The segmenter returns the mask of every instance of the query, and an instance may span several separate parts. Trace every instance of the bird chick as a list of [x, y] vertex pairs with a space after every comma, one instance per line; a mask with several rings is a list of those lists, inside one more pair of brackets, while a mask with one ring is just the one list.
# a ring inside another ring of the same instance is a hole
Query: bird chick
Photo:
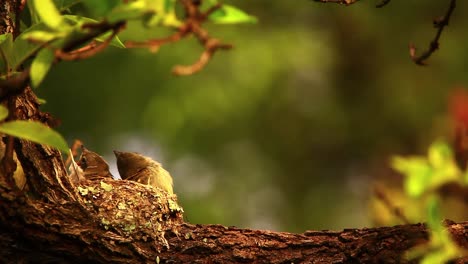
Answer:
[[82, 152], [79, 162], [78, 160], [78, 164], [83, 171], [85, 178], [89, 180], [94, 180], [108, 178], [113, 179], [113, 177], [109, 170], [109, 166], [105, 160], [101, 156], [94, 152], [89, 150], [82, 146]]
[[173, 181], [171, 175], [163, 168], [161, 164], [148, 157], [142, 155], [134, 152], [126, 152], [114, 151], [117, 161], [117, 165], [120, 176], [124, 180], [130, 180], [162, 189], [170, 194], [173, 194]]

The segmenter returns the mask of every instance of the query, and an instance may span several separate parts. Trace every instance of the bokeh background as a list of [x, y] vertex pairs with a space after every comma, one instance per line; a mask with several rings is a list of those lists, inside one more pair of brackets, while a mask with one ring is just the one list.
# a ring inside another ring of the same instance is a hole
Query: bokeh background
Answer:
[[[192, 64], [203, 50], [194, 39], [163, 47], [155, 55], [146, 50], [129, 50], [113, 48], [86, 61], [61, 63], [54, 67], [37, 93], [48, 102], [42, 107], [63, 121], [58, 130], [71, 142], [76, 138], [81, 139], [87, 147], [105, 156], [116, 172], [112, 150], [138, 151], [162, 162], [174, 177], [175, 191], [190, 223], [209, 223], [296, 232], [313, 229], [336, 229], [374, 225], [369, 208], [373, 183], [394, 175], [389, 167], [389, 158], [396, 154], [423, 154], [430, 143], [437, 138], [450, 139], [451, 127], [447, 107], [447, 99], [455, 87], [468, 86], [468, 17], [462, 12], [468, 8], [466, 1], [460, 1], [448, 28], [443, 33], [440, 50], [432, 56], [427, 67], [415, 66], [409, 58], [408, 44], [413, 41], [420, 51], [426, 48], [435, 33], [431, 18], [445, 14], [449, 1], [392, 1], [385, 8], [376, 9], [373, 1], [363, 1], [348, 7], [305, 0], [287, 1], [227, 1], [256, 16], [260, 22], [256, 24], [222, 26], [207, 24], [210, 34], [235, 45], [235, 50], [219, 52], [203, 71], [193, 76], [177, 77], [171, 75], [171, 67], [177, 64]], [[149, 31], [132, 25], [120, 35], [122, 40], [165, 36], [171, 32], [161, 29]]]

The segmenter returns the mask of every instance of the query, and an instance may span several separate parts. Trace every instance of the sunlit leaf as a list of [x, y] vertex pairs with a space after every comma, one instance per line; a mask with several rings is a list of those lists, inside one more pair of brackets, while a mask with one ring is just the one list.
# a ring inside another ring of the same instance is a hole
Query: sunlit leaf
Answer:
[[[13, 59], [12, 66], [15, 70], [22, 65], [25, 61], [36, 53], [41, 47], [41, 43], [33, 43], [29, 40], [37, 36], [40, 38], [43, 38], [44, 41], [49, 38], [48, 42], [49, 42], [56, 38], [63, 38], [68, 32], [62, 32], [52, 31], [42, 22], [40, 22], [27, 29], [18, 36], [15, 40], [13, 46]], [[40, 33], [34, 33], [36, 32], [42, 32]], [[49, 34], [52, 35], [45, 36]]]
[[41, 21], [41, 20], [34, 7], [34, 1], [26, 1], [28, 8], [28, 9], [30, 13], [31, 25], [33, 26]]
[[33, 31], [27, 32], [21, 37], [23, 38], [30, 41], [31, 40], [38, 42], [43, 42], [43, 43], [52, 41], [53, 40], [64, 35], [59, 32], [57, 33], [58, 32], [43, 31], [37, 30], [39, 31]]
[[435, 141], [430, 147], [428, 153], [428, 157], [430, 164], [434, 167], [438, 168], [442, 167], [447, 166], [447, 163], [451, 162], [453, 157], [452, 152], [449, 146], [444, 142], [440, 141]]
[[183, 23], [178, 19], [177, 18], [175, 8], [176, 0], [165, 0], [164, 3], [164, 15], [163, 24], [167, 26], [178, 27]]
[[408, 195], [414, 197], [418, 197], [428, 188], [430, 184], [432, 173], [432, 169], [424, 158], [413, 157], [409, 158], [395, 157], [392, 161], [392, 167], [396, 170], [402, 173], [406, 177], [404, 183], [405, 190]]
[[109, 23], [114, 23], [120, 21], [135, 19], [140, 18], [143, 16], [148, 14], [148, 11], [144, 2], [142, 1], [137, 1], [135, 2], [131, 2], [127, 4], [123, 4], [113, 9], [106, 17]]
[[5, 119], [8, 115], [8, 109], [4, 106], [0, 104], [0, 121]]
[[41, 98], [37, 98], [37, 102], [41, 105], [48, 103], [47, 102], [45, 99]]
[[54, 61], [54, 52], [47, 48], [45, 48], [41, 50], [33, 61], [31, 65], [30, 75], [31, 81], [31, 85], [35, 88], [37, 88], [43, 80], [50, 69]]
[[59, 133], [47, 126], [39, 122], [31, 121], [18, 120], [0, 124], [0, 132], [3, 133], [20, 138], [32, 141], [41, 144], [49, 145], [67, 153], [68, 149], [67, 143]]
[[256, 23], [257, 19], [256, 18], [233, 6], [227, 5], [222, 5], [222, 7], [214, 12], [209, 16], [209, 19], [215, 23], [222, 24], [227, 24], [248, 23]]
[[33, 4], [34, 8], [41, 20], [42, 21], [49, 27], [58, 31], [62, 30], [65, 25], [63, 18], [60, 13], [58, 9], [56, 7], [53, 0], [33, 0]]

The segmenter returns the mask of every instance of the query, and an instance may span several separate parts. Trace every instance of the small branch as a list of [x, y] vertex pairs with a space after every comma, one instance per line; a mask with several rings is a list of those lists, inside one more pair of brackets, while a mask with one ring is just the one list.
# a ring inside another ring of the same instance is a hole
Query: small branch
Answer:
[[173, 34], [168, 37], [160, 39], [153, 39], [141, 42], [133, 41], [126, 41], [124, 45], [128, 48], [147, 48], [152, 52], [157, 52], [161, 46], [165, 44], [178, 42], [180, 40], [186, 36], [190, 32], [185, 28], [187, 27], [181, 27], [177, 32]]
[[312, 1], [324, 3], [329, 3], [342, 4], [347, 6], [355, 3], [359, 1], [360, 0], [314, 0]]
[[218, 49], [222, 49], [227, 50], [232, 48], [233, 46], [229, 44], [223, 44], [217, 39], [209, 39], [205, 47], [205, 51], [201, 55], [199, 59], [193, 64], [188, 66], [178, 65], [174, 67], [172, 72], [176, 75], [180, 76], [185, 75], [191, 75], [199, 71], [204, 68], [204, 67], [210, 60], [214, 54]]
[[383, 0], [378, 4], [376, 6], [377, 8], [381, 8], [387, 5], [391, 0]]
[[381, 186], [376, 186], [374, 189], [374, 194], [376, 195], [377, 199], [381, 201], [390, 211], [393, 215], [399, 219], [403, 224], [410, 224], [410, 222], [403, 212], [403, 210], [399, 207], [395, 206], [386, 194], [384, 190]]
[[179, 27], [177, 32], [165, 38], [159, 39], [151, 39], [146, 41], [140, 42], [127, 41], [125, 44], [127, 48], [147, 48], [152, 52], [157, 52], [160, 47], [165, 44], [177, 42], [193, 34], [199, 41], [199, 43], [205, 48], [198, 60], [191, 65], [186, 66], [180, 65], [175, 66], [172, 71], [176, 75], [191, 75], [203, 69], [213, 56], [216, 51], [220, 49], [227, 50], [232, 48], [233, 46], [229, 44], [223, 44], [217, 39], [211, 37], [207, 31], [203, 29], [201, 25], [205, 22], [212, 13], [219, 9], [222, 5], [219, 3], [211, 7], [205, 12], [201, 12], [199, 9], [200, 4], [198, 2], [191, 0], [182, 0], [182, 4], [184, 8], [186, 16], [186, 21], [183, 25]]
[[84, 35], [81, 37], [67, 43], [63, 46], [62, 50], [65, 52], [69, 52], [86, 43], [104, 33], [110, 30], [113, 31], [119, 31], [125, 27], [126, 23], [124, 22], [117, 22], [113, 24], [110, 24], [106, 22], [101, 22], [99, 23], [87, 23], [82, 25], [82, 29], [90, 29], [89, 33]]
[[416, 56], [416, 48], [414, 44], [410, 43], [409, 48], [410, 56], [413, 61], [418, 65], [423, 66], [427, 64], [426, 61], [439, 47], [439, 40], [444, 29], [449, 23], [450, 18], [456, 6], [456, 0], [450, 0], [450, 4], [445, 16], [434, 19], [433, 23], [436, 28], [438, 28], [437, 32], [434, 38], [430, 43], [428, 49], [419, 56]]
[[[105, 22], [99, 23], [91, 23], [85, 24], [81, 27], [90, 29], [89, 33], [84, 35], [65, 44], [59, 52], [56, 52], [56, 56], [60, 59], [70, 59], [87, 58], [97, 53], [107, 47], [112, 38], [109, 38], [103, 43], [101, 45], [89, 50], [84, 49], [84, 50], [79, 49], [76, 54], [72, 53], [74, 49], [92, 40], [102, 34], [110, 30], [113, 31], [112, 37], [113, 37], [125, 26], [125, 22], [119, 22], [112, 24]], [[30, 78], [30, 69], [28, 68], [21, 72], [21, 74], [12, 77], [6, 80], [0, 80], [0, 101], [2, 101], [10, 96], [17, 95], [21, 93], [26, 88]]]
[[55, 57], [61, 60], [71, 61], [85, 59], [89, 58], [104, 50], [108, 47], [113, 38], [118, 34], [119, 29], [114, 29], [109, 37], [103, 42], [98, 45], [94, 42], [86, 46], [68, 53], [61, 50], [60, 49], [55, 51]]

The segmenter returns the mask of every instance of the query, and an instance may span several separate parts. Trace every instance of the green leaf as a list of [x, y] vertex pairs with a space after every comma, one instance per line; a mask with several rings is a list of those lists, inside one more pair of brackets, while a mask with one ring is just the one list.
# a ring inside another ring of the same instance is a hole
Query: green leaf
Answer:
[[41, 20], [42, 21], [49, 27], [58, 31], [62, 31], [64, 26], [66, 26], [62, 17], [59, 11], [56, 7], [53, 0], [33, 0], [33, 4], [34, 8]]
[[35, 10], [33, 1], [26, 1], [27, 5], [30, 15], [31, 22], [31, 26], [34, 26], [35, 24], [40, 23], [40, 17], [38, 15], [36, 10]]
[[179, 20], [177, 18], [175, 9], [176, 5], [176, 0], [165, 0], [164, 5], [164, 14], [163, 25], [167, 26], [178, 27], [183, 23]]
[[428, 159], [431, 165], [436, 168], [439, 168], [447, 166], [452, 160], [453, 157], [452, 152], [449, 146], [449, 145], [444, 142], [440, 141], [437, 141], [432, 144], [431, 145], [428, 151]]
[[13, 62], [14, 64], [14, 59], [12, 54], [13, 52], [13, 37], [11, 33], [7, 33], [2, 35], [2, 40], [0, 44], [0, 55], [1, 65], [0, 63], [1, 68], [1, 72], [7, 74], [5, 73], [9, 72], [12, 67]]
[[47, 103], [47, 101], [45, 99], [41, 98], [38, 97], [37, 100], [38, 104], [42, 105]]
[[8, 37], [8, 33], [4, 33], [6, 34], [1, 34], [0, 37], [0, 43], [4, 42], [7, 38]]
[[21, 36], [23, 38], [29, 41], [42, 42], [42, 43], [49, 42], [59, 37], [63, 36], [64, 35], [60, 33], [62, 32], [55, 32], [36, 30], [38, 31], [33, 31], [27, 32]]
[[[35, 54], [42, 46], [38, 43], [33, 43], [29, 41], [29, 37], [33, 38], [38, 36], [44, 40], [48, 38], [46, 35], [49, 34], [55, 35], [56, 38], [62, 38], [66, 36], [66, 32], [56, 32], [52, 31], [42, 22], [41, 22], [31, 27], [26, 30], [16, 38], [13, 47], [13, 53], [12, 68], [17, 69], [22, 64], [29, 58]], [[51, 37], [50, 42], [54, 37]], [[43, 32], [41, 33], [34, 33], [36, 32]]]
[[222, 7], [214, 12], [209, 16], [209, 19], [215, 23], [222, 24], [228, 24], [249, 23], [256, 23], [258, 20], [254, 17], [249, 15], [243, 11], [233, 6], [227, 5], [222, 5]]
[[150, 13], [147, 9], [145, 3], [142, 1], [135, 1], [137, 2], [132, 2], [127, 4], [123, 4], [118, 6], [115, 8], [106, 16], [109, 23], [114, 23], [119, 21], [123, 21], [127, 20], [136, 19], [140, 18], [149, 13]]
[[81, 0], [54, 0], [54, 3], [60, 11], [63, 11], [68, 9], [74, 5], [79, 3], [83, 1]]
[[0, 124], [0, 132], [3, 133], [20, 138], [32, 141], [41, 144], [49, 145], [67, 153], [68, 149], [67, 143], [59, 133], [47, 126], [41, 123], [36, 121], [31, 121], [17, 120]]
[[[64, 15], [64, 18], [74, 26], [80, 28], [82, 24], [87, 23], [98, 23], [99, 21], [90, 18], [72, 15]], [[116, 36], [111, 40], [110, 45], [120, 48], [125, 48], [125, 46], [120, 39]], [[103, 34], [96, 38], [94, 39], [101, 42], [102, 42], [106, 40], [112, 33], [110, 32], [106, 32], [108, 33]]]
[[433, 173], [432, 169], [424, 158], [414, 157], [409, 158], [395, 157], [392, 161], [392, 167], [396, 170], [402, 173], [406, 177], [404, 183], [405, 191], [408, 195], [413, 197], [417, 197], [423, 194], [429, 187], [431, 179]]
[[8, 109], [4, 106], [0, 104], [0, 121], [5, 119], [8, 115]]
[[82, 2], [88, 10], [93, 16], [94, 17], [98, 17], [100, 18], [105, 16], [113, 9], [120, 4], [122, 4], [122, 0], [83, 0]]
[[43, 80], [50, 69], [54, 61], [55, 56], [54, 55], [53, 51], [47, 48], [43, 48], [38, 54], [31, 64], [31, 73], [30, 71], [31, 85], [35, 88], [37, 88]]
[[442, 227], [443, 230], [442, 221], [442, 215], [441, 215], [439, 203], [437, 198], [433, 196], [428, 202], [428, 225], [430, 229], [434, 232], [435, 231], [440, 231]]

